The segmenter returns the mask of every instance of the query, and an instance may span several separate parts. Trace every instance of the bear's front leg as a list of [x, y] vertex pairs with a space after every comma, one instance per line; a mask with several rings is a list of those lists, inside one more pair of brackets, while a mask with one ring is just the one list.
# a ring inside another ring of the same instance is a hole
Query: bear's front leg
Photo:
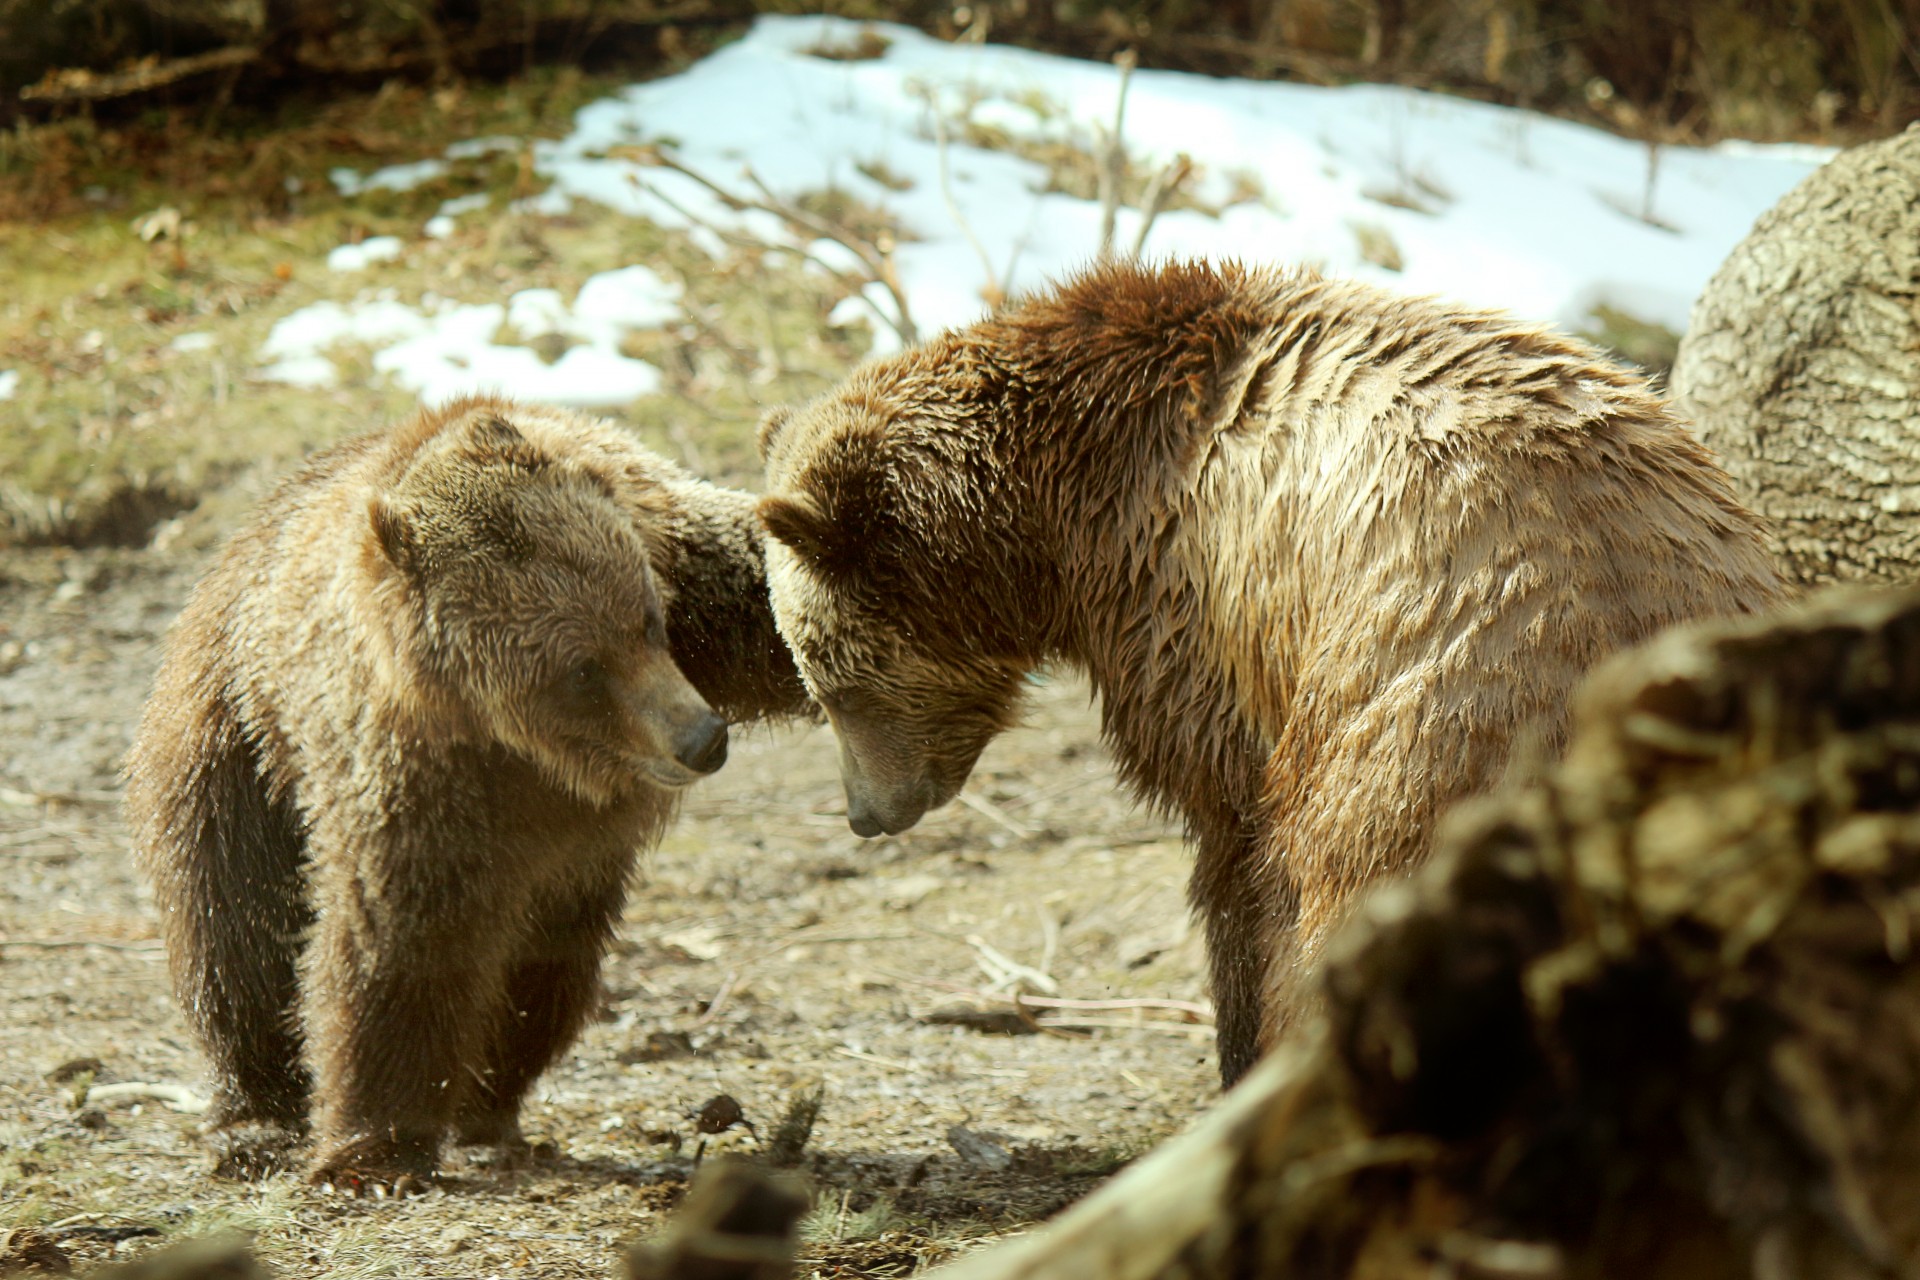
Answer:
[[442, 849], [354, 874], [337, 867], [319, 868], [320, 927], [307, 956], [306, 993], [307, 1037], [314, 1061], [317, 1151], [308, 1169], [308, 1180], [358, 1194], [383, 1194], [417, 1187], [436, 1167], [439, 1148], [484, 1044], [486, 1030], [503, 997], [506, 932], [495, 905], [514, 896], [483, 874], [462, 875]]
[[607, 943], [623, 906], [632, 857], [624, 852], [605, 869], [601, 881], [569, 893], [535, 913], [535, 926], [509, 963], [505, 1005], [498, 1013], [483, 1054], [484, 1068], [468, 1081], [467, 1094], [455, 1121], [456, 1139], [463, 1144], [495, 1146], [509, 1155], [525, 1149], [518, 1118], [523, 1098], [536, 1080], [571, 1044], [592, 1015], [600, 990], [600, 971]]

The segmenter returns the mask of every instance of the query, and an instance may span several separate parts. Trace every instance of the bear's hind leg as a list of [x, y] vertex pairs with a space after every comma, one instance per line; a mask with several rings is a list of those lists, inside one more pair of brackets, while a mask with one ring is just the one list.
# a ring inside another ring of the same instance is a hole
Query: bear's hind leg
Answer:
[[534, 1083], [570, 1046], [593, 1013], [600, 989], [599, 978], [605, 948], [625, 898], [625, 874], [613, 885], [598, 887], [547, 913], [512, 964], [507, 981], [507, 998], [486, 1049], [482, 1071], [472, 1080], [455, 1121], [456, 1140], [467, 1145], [491, 1145], [510, 1152], [523, 1146], [518, 1119], [522, 1101]]
[[303, 839], [292, 805], [271, 795], [254, 748], [230, 708], [211, 692], [220, 686], [213, 672], [196, 671], [164, 682], [129, 758], [127, 811], [138, 857], [156, 890], [174, 991], [211, 1063], [214, 1090], [209, 1124], [223, 1135], [220, 1171], [243, 1177], [272, 1170], [307, 1124], [309, 1082], [296, 1021], [298, 952], [311, 916], [302, 884]]
[[1210, 993], [1215, 1008], [1216, 1044], [1223, 1087], [1230, 1087], [1249, 1071], [1267, 1046], [1263, 1038], [1263, 1005], [1268, 977], [1282, 957], [1292, 953], [1299, 902], [1287, 882], [1258, 860], [1254, 844], [1238, 834], [1230, 839], [1202, 840], [1189, 897], [1205, 928], [1210, 976]]

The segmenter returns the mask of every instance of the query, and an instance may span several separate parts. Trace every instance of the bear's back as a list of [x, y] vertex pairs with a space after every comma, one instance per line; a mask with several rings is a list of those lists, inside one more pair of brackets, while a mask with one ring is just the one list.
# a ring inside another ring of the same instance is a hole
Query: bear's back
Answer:
[[[1560, 717], [1566, 689], [1597, 658], [1684, 618], [1755, 610], [1776, 600], [1780, 587], [1754, 518], [1739, 504], [1715, 462], [1642, 380], [1574, 340], [1494, 314], [1455, 311], [1426, 299], [1400, 299], [1360, 284], [1258, 275], [1243, 283], [1272, 322], [1248, 344], [1244, 397], [1224, 407], [1185, 481], [1177, 554], [1213, 599], [1238, 606], [1209, 612], [1225, 627], [1220, 652], [1247, 654], [1246, 667], [1342, 686], [1344, 706], [1376, 702], [1398, 683], [1432, 716], [1514, 698]], [[1293, 697], [1274, 691], [1252, 710], [1271, 739], [1279, 734]]]

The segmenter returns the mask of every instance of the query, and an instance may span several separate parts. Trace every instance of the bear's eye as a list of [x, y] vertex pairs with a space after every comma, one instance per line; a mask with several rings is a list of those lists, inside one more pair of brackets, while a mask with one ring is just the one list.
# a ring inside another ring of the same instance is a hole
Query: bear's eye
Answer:
[[591, 658], [580, 661], [569, 668], [551, 686], [559, 703], [574, 713], [598, 716], [603, 714], [610, 698], [611, 672], [600, 660]]

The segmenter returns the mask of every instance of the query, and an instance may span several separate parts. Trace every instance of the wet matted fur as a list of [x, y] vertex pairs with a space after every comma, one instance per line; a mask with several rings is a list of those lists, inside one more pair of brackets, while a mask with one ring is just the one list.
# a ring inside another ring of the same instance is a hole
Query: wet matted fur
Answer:
[[1181, 264], [1101, 266], [987, 320], [862, 367], [828, 396], [763, 424], [769, 572], [777, 620], [840, 738], [851, 824], [863, 834], [902, 830], [956, 793], [986, 741], [1014, 720], [1022, 676], [1047, 660], [1085, 667], [1102, 699], [1104, 731], [1128, 784], [1183, 817], [1199, 855], [1190, 895], [1207, 929], [1224, 1078], [1236, 1080], [1286, 1021], [1299, 975], [1365, 885], [1419, 862], [1443, 807], [1560, 748], [1570, 688], [1597, 659], [1682, 619], [1766, 608], [1782, 591], [1753, 516], [1734, 499], [1723, 473], [1643, 379], [1549, 329], [1305, 273]]
[[374, 1187], [430, 1170], [443, 1138], [513, 1144], [523, 1094], [578, 1033], [596, 996], [600, 962], [638, 854], [674, 816], [679, 788], [725, 759], [724, 721], [803, 710], [806, 695], [771, 619], [752, 497], [700, 483], [609, 425], [573, 414], [485, 398], [464, 400], [320, 454], [269, 496], [195, 591], [174, 629], [130, 757], [127, 809], [138, 862], [156, 888], [176, 991], [214, 1067], [214, 1126], [236, 1137], [234, 1171], [306, 1128], [311, 1100], [318, 1141], [312, 1177]]

